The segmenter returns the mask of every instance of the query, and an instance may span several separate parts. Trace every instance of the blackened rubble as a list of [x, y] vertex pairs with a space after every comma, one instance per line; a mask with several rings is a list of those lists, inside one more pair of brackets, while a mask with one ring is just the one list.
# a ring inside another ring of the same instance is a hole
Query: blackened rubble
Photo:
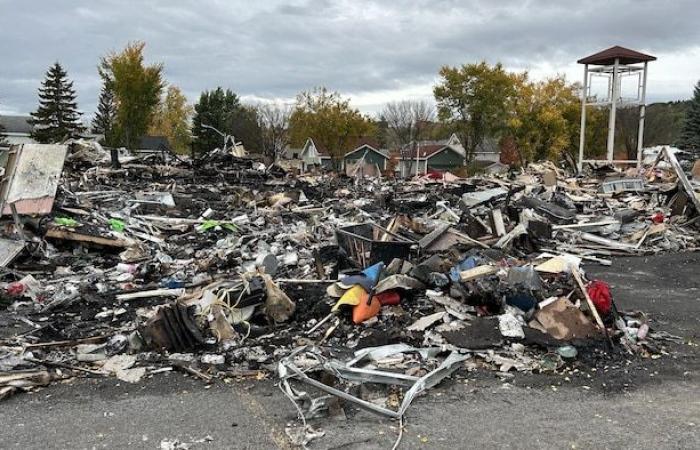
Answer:
[[[399, 419], [415, 395], [458, 370], [558, 373], [607, 358], [645, 358], [664, 353], [669, 335], [654, 329], [653, 317], [618, 310], [606, 281], [587, 279], [581, 264], [611, 264], [611, 257], [693, 249], [699, 242], [695, 189], [670, 151], [641, 173], [604, 168], [577, 178], [548, 163], [532, 164], [525, 170], [500, 177], [392, 179], [340, 177], [329, 173], [298, 177], [254, 158], [242, 158], [218, 151], [201, 157], [196, 163], [164, 154], [138, 158], [122, 153], [118, 170], [110, 167], [110, 153], [93, 143], [71, 143], [61, 176], [49, 214], [31, 214], [32, 198], [2, 198], [3, 207], [21, 201], [26, 214], [3, 217], [0, 373], [0, 398], [75, 376], [115, 376], [130, 383], [172, 367], [210, 382], [222, 378], [279, 376], [285, 394], [295, 402], [304, 425], [288, 432], [300, 444], [319, 435], [306, 421], [337, 409], [336, 396], [378, 413]], [[369, 403], [357, 396], [356, 385], [365, 383], [392, 384], [385, 398]]]

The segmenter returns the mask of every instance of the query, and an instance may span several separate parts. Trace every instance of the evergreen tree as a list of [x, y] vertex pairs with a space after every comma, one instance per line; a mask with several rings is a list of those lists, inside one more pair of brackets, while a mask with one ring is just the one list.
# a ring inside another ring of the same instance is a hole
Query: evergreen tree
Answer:
[[242, 142], [246, 150], [252, 153], [258, 153], [263, 149], [261, 129], [258, 120], [258, 114], [256, 108], [241, 103], [239, 96], [230, 90], [218, 87], [214, 90], [202, 92], [199, 100], [194, 106], [192, 133], [195, 139], [195, 144], [198, 152], [202, 153], [207, 152], [223, 145], [223, 139], [219, 134], [203, 125], [211, 126], [223, 133], [235, 136], [236, 142]]
[[700, 151], [700, 82], [699, 80], [694, 89], [694, 95], [690, 103], [686, 116], [678, 145], [680, 148], [690, 150]]
[[36, 112], [31, 113], [32, 118], [31, 123], [35, 126], [31, 136], [40, 143], [52, 143], [61, 142], [69, 138], [78, 136], [85, 129], [80, 121], [80, 113], [77, 108], [76, 95], [72, 81], [68, 81], [66, 72], [57, 61], [46, 73], [46, 77], [39, 89], [39, 106]]
[[113, 146], [117, 145], [115, 141], [114, 130], [115, 119], [117, 110], [114, 93], [111, 84], [110, 80], [105, 80], [102, 87], [100, 95], [96, 114], [92, 122], [92, 132], [96, 134], [101, 134], [104, 136], [103, 143], [109, 146]]

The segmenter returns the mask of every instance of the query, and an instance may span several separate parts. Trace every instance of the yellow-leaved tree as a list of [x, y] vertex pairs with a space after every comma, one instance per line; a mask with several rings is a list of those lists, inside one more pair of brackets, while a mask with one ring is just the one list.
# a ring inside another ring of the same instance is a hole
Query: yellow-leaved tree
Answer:
[[526, 75], [520, 78], [516, 90], [518, 94], [514, 101], [512, 115], [509, 121], [509, 130], [515, 141], [519, 153], [521, 165], [534, 160], [548, 159], [556, 160], [570, 143], [570, 129], [567, 117], [570, 110], [576, 110], [579, 106], [579, 101], [573, 86], [566, 83], [564, 77], [558, 77], [537, 82], [529, 81]]
[[508, 72], [499, 62], [494, 67], [485, 62], [481, 62], [454, 67], [445, 66], [440, 69], [440, 78], [433, 90], [438, 109], [439, 118], [455, 130], [466, 151], [467, 161], [471, 162], [478, 148], [489, 138], [500, 138], [507, 129], [508, 120], [512, 113], [512, 100], [517, 96], [516, 87], [520, 75]]
[[188, 104], [186, 97], [177, 86], [170, 85], [157, 107], [153, 115], [151, 124], [148, 131], [150, 135], [167, 137], [173, 150], [178, 153], [187, 153], [191, 140], [191, 135], [190, 120], [193, 113], [193, 109], [192, 105]]
[[[564, 157], [576, 159], [578, 152], [578, 144], [580, 132], [580, 86], [568, 83], [562, 75], [541, 81], [530, 81], [525, 73], [518, 81], [516, 88], [518, 94], [513, 101], [508, 133], [513, 139], [518, 152], [520, 164], [523, 165], [530, 161], [545, 160], [557, 161]], [[599, 129], [602, 115], [600, 110], [590, 108], [586, 111], [589, 123], [587, 140], [590, 148], [598, 148], [600, 141]], [[586, 154], [593, 154], [597, 151], [591, 151]]]
[[114, 145], [123, 145], [130, 149], [137, 145], [140, 137], [146, 133], [159, 103], [164, 84], [162, 73], [163, 68], [162, 64], [145, 65], [144, 54], [145, 42], [136, 41], [128, 44], [125, 49], [118, 53], [110, 53], [102, 59], [98, 68], [100, 76], [112, 91], [115, 98], [116, 112], [114, 119]]
[[350, 108], [349, 99], [345, 99], [337, 92], [331, 92], [323, 86], [310, 91], [303, 92], [297, 95], [296, 104], [289, 120], [291, 145], [301, 147], [308, 138], [313, 138], [317, 146], [328, 150], [335, 167], [338, 168], [343, 157], [351, 148], [358, 138], [364, 136], [374, 136], [376, 132], [376, 126], [370, 119], [364, 116], [356, 109]]

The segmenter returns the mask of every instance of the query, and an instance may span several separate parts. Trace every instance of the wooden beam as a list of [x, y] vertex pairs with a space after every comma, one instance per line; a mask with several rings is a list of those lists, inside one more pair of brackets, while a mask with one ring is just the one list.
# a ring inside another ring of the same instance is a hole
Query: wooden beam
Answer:
[[94, 236], [77, 232], [69, 229], [57, 228], [49, 228], [45, 235], [46, 238], [50, 238], [62, 240], [68, 240], [82, 243], [119, 248], [125, 248], [131, 246], [131, 242], [124, 239], [109, 237]]
[[498, 267], [489, 265], [481, 265], [465, 271], [460, 272], [460, 280], [464, 282], [470, 281], [492, 275], [498, 272]]

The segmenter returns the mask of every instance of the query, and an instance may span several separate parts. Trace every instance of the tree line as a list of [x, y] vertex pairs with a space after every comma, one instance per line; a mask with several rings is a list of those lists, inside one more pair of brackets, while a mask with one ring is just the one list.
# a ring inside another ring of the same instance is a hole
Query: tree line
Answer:
[[[406, 148], [422, 140], [443, 138], [455, 132], [465, 148], [468, 160], [488, 142], [498, 142], [504, 162], [519, 165], [535, 160], [576, 159], [580, 129], [580, 85], [559, 76], [539, 81], [531, 80], [527, 72], [509, 72], [499, 63], [491, 66], [485, 62], [442, 67], [433, 90], [435, 106], [426, 101], [407, 100], [387, 103], [375, 119], [350, 106], [350, 99], [322, 86], [299, 93], [292, 104], [269, 103], [247, 104], [233, 91], [220, 87], [202, 92], [197, 102], [191, 106], [181, 90], [164, 79], [162, 63], [146, 64], [144, 55], [145, 42], [132, 42], [119, 52], [109, 53], [100, 60], [98, 71], [102, 84], [97, 109], [90, 128], [93, 133], [103, 135], [106, 146], [136, 148], [140, 137], [146, 135], [166, 136], [175, 151], [183, 153], [192, 150], [202, 153], [221, 146], [229, 136], [243, 143], [248, 151], [277, 158], [287, 146], [301, 147], [310, 136], [319, 147], [327, 149], [335, 161], [339, 161], [360, 137], [370, 137], [384, 147], [394, 149]], [[59, 142], [85, 133], [72, 82], [57, 61], [48, 70], [39, 90], [39, 106], [32, 114], [33, 136], [39, 142]], [[671, 139], [688, 148], [700, 148], [700, 81], [693, 99], [682, 109], [659, 109], [657, 117], [653, 117], [653, 107], [648, 108], [645, 141]], [[604, 154], [607, 129], [607, 110], [587, 107], [586, 153], [595, 157]], [[636, 152], [637, 109], [621, 109], [617, 116], [618, 148], [629, 154]], [[676, 136], [669, 136], [667, 117], [673, 124]]]

